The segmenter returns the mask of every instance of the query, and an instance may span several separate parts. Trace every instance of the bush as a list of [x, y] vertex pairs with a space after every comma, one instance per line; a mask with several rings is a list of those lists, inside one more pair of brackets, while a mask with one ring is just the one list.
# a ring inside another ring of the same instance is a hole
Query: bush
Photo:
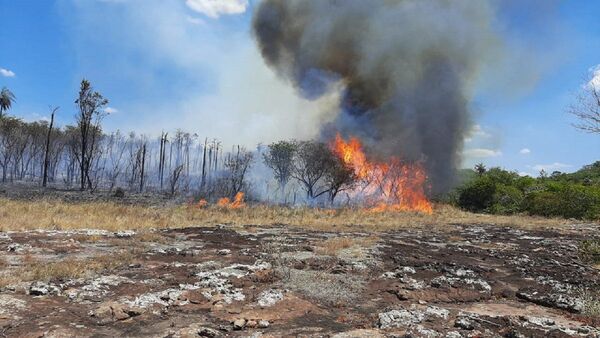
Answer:
[[560, 197], [555, 192], [547, 191], [540, 191], [538, 192], [534, 192], [528, 195], [525, 200], [524, 205], [524, 209], [529, 213], [533, 215], [537, 215], [541, 216], [550, 217], [559, 216], [560, 204], [561, 204]]
[[549, 217], [558, 217], [582, 219], [600, 219], [600, 189], [593, 187], [587, 187], [582, 185], [568, 184], [552, 184], [548, 186], [546, 191], [535, 192], [528, 195], [525, 202], [525, 207], [526, 211], [533, 215], [539, 215]]
[[580, 242], [579, 247], [579, 255], [582, 260], [586, 262], [590, 262], [596, 264], [600, 263], [600, 240], [584, 240]]
[[496, 185], [492, 180], [484, 176], [476, 179], [465, 187], [459, 190], [458, 204], [462, 208], [474, 212], [479, 212], [487, 210], [493, 204], [496, 191]]
[[489, 212], [496, 214], [514, 214], [520, 212], [522, 208], [522, 204], [524, 199], [524, 195], [522, 191], [517, 188], [513, 186], [508, 186], [500, 184], [496, 186], [496, 190], [493, 196], [493, 203], [488, 209]]
[[[488, 212], [494, 214], [512, 214], [520, 212], [526, 212], [532, 215], [595, 220], [600, 220], [600, 185], [594, 184], [587, 178], [593, 175], [598, 165], [594, 164], [593, 166], [589, 166], [576, 173], [570, 174], [555, 173], [552, 178], [543, 178], [521, 177], [516, 173], [497, 168], [492, 168], [480, 176], [473, 178], [462, 187], [457, 189], [456, 203], [463, 209], [474, 212]], [[449, 195], [450, 199], [454, 195]]]
[[123, 188], [117, 187], [114, 193], [114, 197], [117, 198], [124, 198], [125, 196], [125, 192]]

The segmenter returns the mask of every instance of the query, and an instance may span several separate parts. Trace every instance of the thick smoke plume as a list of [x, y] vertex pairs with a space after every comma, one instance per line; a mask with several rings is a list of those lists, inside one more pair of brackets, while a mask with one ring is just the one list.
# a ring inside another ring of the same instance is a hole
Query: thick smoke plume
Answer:
[[283, 77], [290, 80], [303, 96], [314, 99], [334, 90], [342, 90], [339, 115], [333, 123], [322, 128], [323, 137], [329, 139], [336, 130], [347, 136], [357, 136], [363, 141], [370, 156], [382, 159], [393, 156], [409, 161], [423, 161], [429, 175], [433, 193], [442, 193], [452, 186], [455, 169], [459, 166], [464, 137], [470, 126], [469, 104], [472, 96], [472, 86], [480, 67], [498, 41], [490, 25], [494, 18], [491, 4], [484, 1], [417, 0], [263, 0], [255, 12], [253, 29], [264, 59]]

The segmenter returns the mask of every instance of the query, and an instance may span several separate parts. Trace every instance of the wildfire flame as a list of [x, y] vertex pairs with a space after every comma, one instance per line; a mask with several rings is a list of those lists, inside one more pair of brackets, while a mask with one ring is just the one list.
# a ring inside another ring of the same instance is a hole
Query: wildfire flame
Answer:
[[419, 163], [407, 164], [394, 157], [389, 162], [384, 163], [369, 161], [364, 153], [362, 145], [359, 139], [352, 137], [347, 141], [338, 134], [331, 145], [332, 150], [346, 164], [353, 168], [360, 182], [358, 186], [351, 191], [351, 195], [364, 196], [371, 210], [375, 212], [389, 211], [416, 211], [429, 214], [433, 211], [432, 206], [425, 194], [425, 186], [427, 178], [425, 170]]
[[235, 196], [233, 201], [232, 201], [228, 198], [222, 198], [218, 200], [217, 205], [217, 206], [226, 208], [237, 209], [242, 208], [246, 206], [244, 199], [245, 194], [242, 192], [238, 192]]

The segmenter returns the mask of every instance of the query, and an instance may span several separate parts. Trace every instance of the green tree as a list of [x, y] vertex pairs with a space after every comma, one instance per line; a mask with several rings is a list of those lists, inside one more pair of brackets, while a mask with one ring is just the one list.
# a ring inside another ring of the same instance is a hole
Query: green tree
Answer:
[[0, 92], [0, 117], [1, 119], [5, 112], [9, 110], [16, 99], [15, 95], [7, 88], [5, 87], [4, 86]]
[[268, 146], [268, 151], [263, 156], [263, 160], [266, 166], [270, 168], [273, 172], [274, 176], [278, 183], [281, 195], [284, 196], [285, 188], [291, 177], [293, 166], [294, 157], [296, 153], [298, 146], [297, 142], [293, 141], [278, 141], [280, 142], [273, 143]]

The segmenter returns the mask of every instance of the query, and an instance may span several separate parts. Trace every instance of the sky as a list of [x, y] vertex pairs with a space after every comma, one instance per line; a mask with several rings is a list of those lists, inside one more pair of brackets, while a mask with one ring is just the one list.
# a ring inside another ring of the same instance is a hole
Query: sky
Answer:
[[[323, 123], [334, 118], [337, 97], [334, 93], [312, 102], [299, 97], [293, 88], [264, 64], [251, 33], [252, 14], [258, 0], [0, 0], [0, 87], [8, 87], [18, 99], [9, 113], [27, 120], [47, 119], [51, 106], [61, 106], [56, 119], [60, 126], [72, 123], [75, 112], [74, 101], [81, 78], [89, 79], [97, 90], [110, 100], [104, 124], [105, 129], [152, 135], [181, 128], [204, 137], [223, 139], [226, 143], [242, 143], [250, 146], [282, 139], [315, 137]], [[594, 71], [600, 64], [600, 1], [551, 1], [525, 0], [505, 2], [498, 10], [498, 26], [511, 40], [506, 50], [520, 64], [513, 68], [499, 67], [503, 71], [485, 70], [476, 85], [471, 105], [474, 112], [472, 132], [465, 138], [464, 167], [470, 167], [479, 162], [535, 176], [542, 170], [570, 172], [600, 159], [600, 135], [582, 133], [571, 126], [576, 120], [565, 111], [575, 100], [575, 95], [594, 75]], [[551, 2], [551, 9], [538, 7]]]

